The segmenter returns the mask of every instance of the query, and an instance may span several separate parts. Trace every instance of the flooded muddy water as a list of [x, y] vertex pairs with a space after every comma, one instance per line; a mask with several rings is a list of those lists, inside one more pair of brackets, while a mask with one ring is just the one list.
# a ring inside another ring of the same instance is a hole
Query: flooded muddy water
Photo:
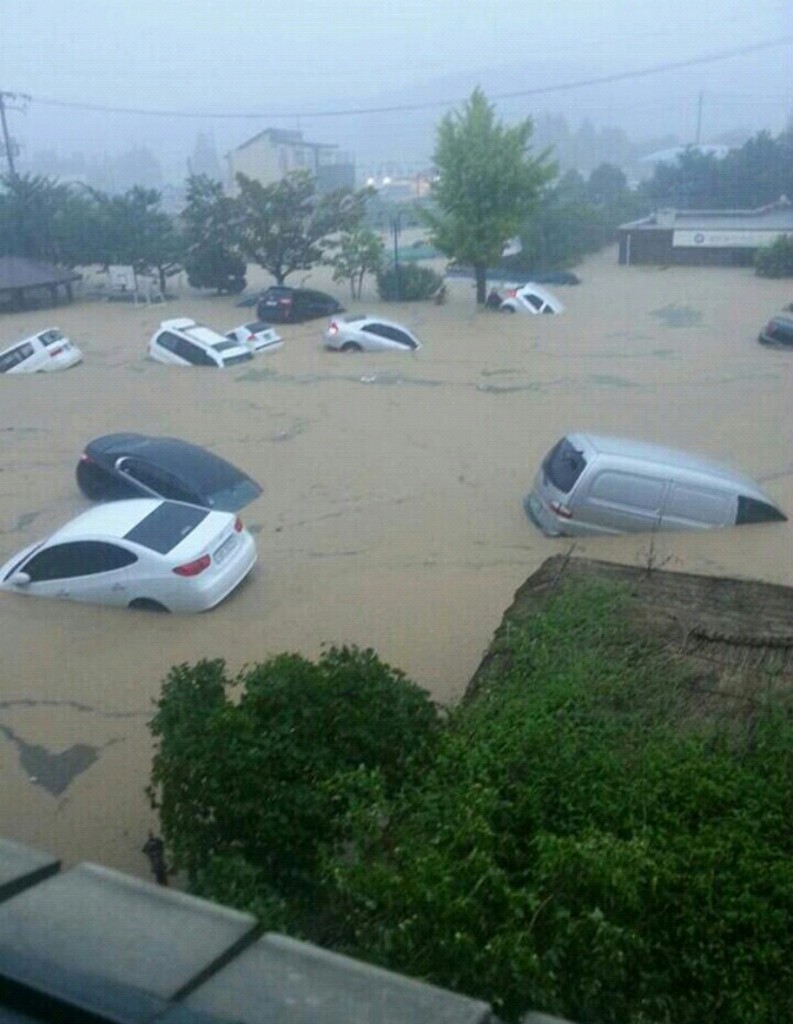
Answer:
[[[758, 480], [788, 513], [793, 513], [793, 353], [764, 350], [754, 339], [768, 316], [793, 299], [790, 282], [761, 280], [742, 268], [620, 268], [611, 250], [583, 264], [579, 287], [558, 289], [567, 309], [561, 316], [508, 316], [475, 311], [471, 282], [451, 281], [447, 304], [384, 309], [413, 328], [425, 344], [417, 355], [338, 355], [320, 350], [322, 321], [283, 328], [284, 349], [228, 371], [169, 368], [144, 359], [147, 340], [160, 319], [188, 315], [225, 331], [251, 316], [228, 299], [204, 297], [186, 288], [163, 308], [83, 300], [65, 308], [0, 316], [0, 348], [29, 332], [56, 324], [84, 349], [85, 364], [60, 374], [0, 378], [0, 559], [5, 559], [87, 507], [74, 482], [74, 468], [85, 441], [102, 433], [125, 431], [175, 435], [208, 447], [241, 466], [264, 486], [264, 493], [242, 516], [256, 535], [260, 559], [253, 576], [227, 603], [202, 616], [159, 616], [1, 594], [2, 674], [0, 681], [0, 835], [51, 851], [69, 863], [85, 858], [145, 876], [149, 866], [140, 852], [148, 827], [157, 825], [144, 796], [152, 752], [146, 721], [170, 665], [219, 656], [235, 668], [287, 649], [315, 656], [325, 643], [353, 643], [374, 648], [444, 703], [461, 695], [516, 588], [547, 556], [569, 549], [569, 542], [545, 539], [526, 520], [520, 501], [542, 456], [561, 434], [575, 428], [625, 435], [687, 448], [733, 463]], [[793, 583], [793, 523], [782, 523], [701, 534], [658, 535], [651, 556], [671, 569]], [[647, 562], [651, 539], [637, 535], [577, 542], [580, 554], [634, 564]], [[330, 283], [317, 273], [310, 280], [327, 289]], [[379, 307], [371, 292], [361, 309]]]

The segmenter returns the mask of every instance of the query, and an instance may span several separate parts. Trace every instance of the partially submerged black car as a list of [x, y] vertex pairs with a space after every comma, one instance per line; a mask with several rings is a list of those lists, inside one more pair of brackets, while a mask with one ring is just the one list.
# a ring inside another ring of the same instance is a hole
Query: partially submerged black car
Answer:
[[329, 316], [343, 311], [344, 307], [333, 297], [323, 292], [305, 288], [294, 288], [286, 286], [272, 286], [259, 296], [256, 307], [257, 318], [271, 322], [299, 322]]
[[777, 347], [793, 348], [793, 313], [781, 313], [776, 315], [768, 322], [759, 335], [758, 339], [760, 343], [768, 346]]
[[131, 433], [117, 433], [96, 438], [87, 445], [76, 469], [77, 482], [84, 495], [93, 501], [110, 501], [153, 496], [197, 505], [219, 511], [236, 512], [257, 498], [262, 492], [261, 486], [246, 474], [222, 458], [200, 447], [175, 438], [153, 437]]

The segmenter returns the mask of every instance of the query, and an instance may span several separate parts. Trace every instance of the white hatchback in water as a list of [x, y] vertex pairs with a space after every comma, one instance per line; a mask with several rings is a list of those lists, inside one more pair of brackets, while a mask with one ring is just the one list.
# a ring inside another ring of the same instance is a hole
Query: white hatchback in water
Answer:
[[537, 283], [530, 282], [520, 287], [509, 290], [507, 296], [501, 304], [500, 311], [505, 313], [556, 314], [564, 312], [564, 306], [552, 292]]
[[144, 498], [112, 502], [92, 508], [60, 528], [48, 538], [25, 548], [0, 568], [0, 589], [30, 596], [56, 597], [82, 602], [182, 613], [200, 612], [214, 607], [233, 591], [250, 572], [257, 558], [254, 540], [237, 516], [183, 503]]
[[255, 353], [272, 352], [283, 348], [283, 339], [270, 324], [263, 321], [256, 321], [244, 324], [225, 333], [227, 338], [245, 344]]
[[60, 332], [58, 328], [52, 327], [15, 343], [0, 352], [0, 374], [10, 374], [48, 372], [69, 368], [83, 360], [83, 354], [79, 348]]

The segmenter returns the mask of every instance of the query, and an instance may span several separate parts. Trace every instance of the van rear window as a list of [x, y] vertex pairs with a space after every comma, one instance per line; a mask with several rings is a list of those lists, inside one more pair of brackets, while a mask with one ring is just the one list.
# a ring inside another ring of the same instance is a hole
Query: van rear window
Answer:
[[587, 464], [582, 452], [574, 448], [567, 438], [562, 438], [548, 454], [542, 464], [544, 482], [550, 482], [556, 489], [568, 495], [581, 475]]

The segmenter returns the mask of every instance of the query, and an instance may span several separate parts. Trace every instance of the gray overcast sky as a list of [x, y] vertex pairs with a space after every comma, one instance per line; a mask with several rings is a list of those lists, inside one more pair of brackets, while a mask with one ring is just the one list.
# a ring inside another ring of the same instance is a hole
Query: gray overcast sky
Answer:
[[[525, 4], [512, 0], [400, 0], [313, 0], [309, 3], [193, 0], [0, 0], [0, 89], [31, 94], [35, 99], [16, 131], [36, 142], [73, 141], [77, 149], [85, 132], [144, 141], [162, 131], [135, 120], [107, 119], [104, 128], [85, 128], [82, 118], [50, 107], [48, 120], [35, 97], [137, 108], [202, 111], [301, 112], [466, 96], [477, 82], [490, 94], [526, 89], [696, 57], [792, 34], [791, 0], [578, 0], [574, 3]], [[653, 97], [676, 104], [704, 89], [721, 95], [721, 105], [734, 103], [737, 123], [778, 129], [791, 106], [792, 45], [753, 55], [617, 86], [527, 98], [513, 114], [574, 109], [601, 125], [618, 124], [650, 110]], [[286, 121], [187, 123], [178, 133], [209, 129], [238, 142], [266, 126]], [[336, 119], [302, 125], [329, 141], [351, 134], [351, 125]], [[363, 133], [377, 131], [370, 121], [356, 126]], [[508, 103], [500, 111], [509, 118], [514, 110]]]

